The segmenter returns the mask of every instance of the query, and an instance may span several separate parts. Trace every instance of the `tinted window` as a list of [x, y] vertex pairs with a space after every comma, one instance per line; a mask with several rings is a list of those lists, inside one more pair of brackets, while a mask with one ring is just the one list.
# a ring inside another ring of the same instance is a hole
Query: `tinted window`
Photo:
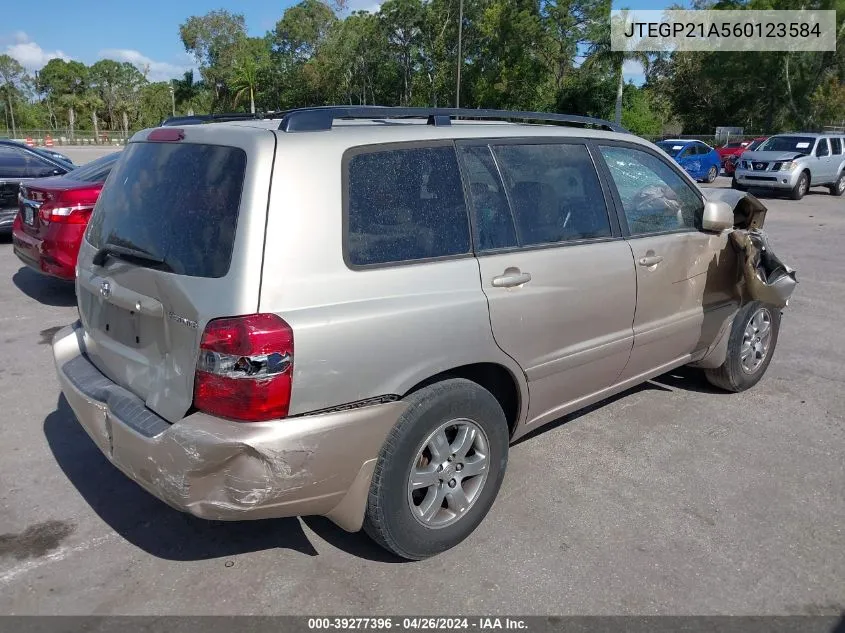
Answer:
[[23, 155], [20, 150], [8, 146], [0, 145], [0, 176], [4, 177], [17, 178], [24, 177], [26, 163]]
[[658, 147], [659, 147], [670, 156], [674, 158], [678, 158], [678, 154], [683, 150], [685, 146], [683, 142], [662, 141], [662, 142], [657, 143]]
[[842, 154], [842, 143], [840, 138], [831, 138], [830, 140], [832, 147], [832, 152], [834, 155], [838, 155]]
[[816, 156], [826, 156], [830, 155], [829, 145], [827, 139], [823, 138], [818, 140], [818, 144], [816, 148]]
[[702, 144], [697, 144], [697, 151], [699, 155], [705, 155], [709, 154], [710, 150], [710, 147], [706, 145]]
[[177, 274], [204, 277], [222, 277], [228, 272], [234, 240], [247, 157], [242, 149], [220, 146], [172, 143], [133, 143], [128, 146], [101, 194], [87, 233], [87, 239], [98, 248], [110, 243], [145, 251], [161, 259]]
[[348, 161], [348, 224], [346, 240], [348, 262], [352, 265], [382, 264], [464, 254], [470, 252], [469, 226], [461, 182], [454, 147], [440, 147], [395, 149], [354, 154]]
[[120, 155], [119, 151], [99, 158], [71, 171], [67, 175], [68, 179], [79, 182], [88, 182], [95, 183], [104, 181], [110, 172], [116, 161]]
[[494, 250], [518, 245], [514, 223], [500, 177], [489, 147], [485, 146], [460, 146], [459, 152], [469, 183], [470, 193], [476, 220], [474, 224], [476, 248], [480, 251]]
[[557, 243], [566, 241], [605, 237], [611, 234], [607, 211], [597, 173], [585, 146], [574, 144], [533, 144], [529, 145], [499, 145], [492, 148], [500, 168], [512, 209], [519, 246]]
[[28, 178], [37, 178], [63, 174], [67, 172], [67, 167], [61, 167], [32, 151], [23, 149], [18, 151], [22, 154], [25, 166], [23, 177]]
[[601, 146], [601, 152], [609, 168], [621, 200], [630, 231], [632, 235], [696, 228], [703, 204], [699, 196], [678, 173], [656, 156], [644, 151], [627, 147]]
[[775, 136], [762, 143], [757, 149], [759, 151], [793, 151], [808, 154], [811, 152], [815, 142], [815, 138], [811, 137], [793, 136]]

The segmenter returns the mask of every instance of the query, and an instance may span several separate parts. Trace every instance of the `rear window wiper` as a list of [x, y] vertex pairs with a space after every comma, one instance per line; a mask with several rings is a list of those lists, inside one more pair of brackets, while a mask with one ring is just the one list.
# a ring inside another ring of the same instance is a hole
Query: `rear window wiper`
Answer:
[[134, 260], [143, 265], [152, 266], [159, 268], [168, 272], [173, 272], [171, 266], [164, 260], [159, 257], [141, 249], [123, 246], [108, 243], [97, 250], [91, 262], [97, 266], [103, 266], [107, 258], [111, 256], [123, 259]]

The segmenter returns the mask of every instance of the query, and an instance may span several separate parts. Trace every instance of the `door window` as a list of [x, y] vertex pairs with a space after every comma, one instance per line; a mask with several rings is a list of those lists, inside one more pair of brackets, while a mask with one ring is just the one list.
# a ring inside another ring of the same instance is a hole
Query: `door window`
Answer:
[[662, 160], [648, 152], [628, 147], [614, 146], [600, 146], [601, 153], [608, 167], [620, 198], [631, 235], [639, 235], [698, 228], [703, 207], [701, 197], [679, 174]]
[[349, 264], [354, 266], [395, 263], [467, 254], [471, 251], [468, 218], [454, 146], [440, 146], [369, 151], [353, 154], [348, 163], [348, 174], [346, 252]]
[[24, 178], [26, 171], [26, 162], [22, 152], [16, 148], [7, 146], [0, 146], [0, 177], [9, 178]]
[[828, 142], [826, 138], [819, 139], [819, 141], [816, 150], [816, 156], [821, 157], [827, 157], [830, 153], [828, 145]]
[[[475, 210], [480, 250], [510, 246], [530, 246], [609, 237], [611, 230], [606, 207], [598, 176], [586, 146], [578, 144], [551, 143], [547, 144], [506, 144], [487, 147], [462, 147], [462, 156], [465, 163]], [[496, 170], [496, 163], [501, 171], [501, 181]], [[490, 155], [491, 149], [495, 158], [495, 164]]]
[[832, 153], [835, 155], [841, 155], [843, 150], [842, 146], [842, 142], [840, 138], [831, 138], [830, 140], [832, 147]]

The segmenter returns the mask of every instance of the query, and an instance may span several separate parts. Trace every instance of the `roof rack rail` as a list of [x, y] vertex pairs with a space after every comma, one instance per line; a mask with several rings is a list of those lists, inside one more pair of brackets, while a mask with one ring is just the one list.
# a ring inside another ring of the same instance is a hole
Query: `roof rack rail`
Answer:
[[266, 112], [246, 113], [224, 113], [200, 115], [191, 115], [170, 117], [161, 122], [160, 127], [167, 127], [177, 125], [190, 125], [215, 122], [220, 122], [244, 120], [255, 120], [279, 118], [283, 117], [288, 111], [270, 111]]
[[291, 110], [283, 114], [278, 129], [287, 132], [323, 131], [332, 129], [334, 119], [426, 118], [429, 125], [440, 126], [449, 126], [452, 118], [493, 120], [517, 120], [567, 124], [579, 126], [593, 126], [617, 132], [628, 133], [628, 130], [619, 125], [602, 119], [574, 115], [524, 111], [515, 111], [484, 109], [371, 106], [318, 106]]

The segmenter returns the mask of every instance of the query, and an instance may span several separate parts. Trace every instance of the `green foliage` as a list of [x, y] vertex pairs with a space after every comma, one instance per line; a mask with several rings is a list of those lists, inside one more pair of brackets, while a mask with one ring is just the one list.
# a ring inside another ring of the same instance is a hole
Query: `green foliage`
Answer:
[[[609, 34], [611, 0], [464, 0], [460, 60], [457, 43], [461, 0], [384, 0], [377, 12], [344, 12], [345, 1], [302, 0], [286, 9], [265, 37], [249, 37], [244, 16], [221, 9], [186, 19], [178, 28], [180, 40], [199, 65], [199, 77], [192, 70], [171, 82], [149, 83], [145, 69], [107, 59], [88, 66], [76, 61], [50, 60], [33, 81], [13, 58], [0, 54], [0, 122], [29, 127], [91, 129], [95, 119], [101, 131], [154, 125], [175, 111], [179, 114], [239, 110], [276, 110], [326, 103], [448, 106], [456, 104], [457, 68], [461, 67], [460, 104], [465, 107], [547, 110], [616, 119], [636, 133], [649, 136], [673, 133], [709, 133], [719, 125], [741, 126], [751, 133], [839, 124], [845, 117], [845, 0], [805, 0], [807, 9], [837, 9], [838, 50], [824, 53], [783, 52], [627, 54], [611, 50]], [[695, 8], [793, 8], [794, 0], [692, 0]], [[646, 68], [646, 84], [640, 87], [624, 82], [623, 65], [632, 59]]]

